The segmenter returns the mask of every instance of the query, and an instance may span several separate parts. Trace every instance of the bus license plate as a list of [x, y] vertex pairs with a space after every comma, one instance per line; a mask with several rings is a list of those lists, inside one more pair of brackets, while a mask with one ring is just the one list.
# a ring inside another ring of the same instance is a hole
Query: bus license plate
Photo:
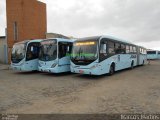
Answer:
[[84, 73], [84, 71], [83, 70], [79, 70], [80, 73]]

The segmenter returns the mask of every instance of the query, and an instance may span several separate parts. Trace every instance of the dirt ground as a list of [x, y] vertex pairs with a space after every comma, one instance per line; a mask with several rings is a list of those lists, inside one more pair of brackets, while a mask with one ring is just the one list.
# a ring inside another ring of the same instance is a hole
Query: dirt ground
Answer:
[[96, 77], [97, 76], [92, 76], [75, 74], [71, 73], [59, 74], [58, 75], [54, 74], [42, 73], [36, 72], [22, 73], [18, 73], [14, 71], [5, 69], [0, 70], [0, 113], [33, 113], [31, 114], [38, 113], [143, 113], [160, 113], [160, 61], [151, 61], [150, 65], [148, 65], [137, 67], [132, 70], [124, 70], [116, 73], [112, 76], [105, 75]]

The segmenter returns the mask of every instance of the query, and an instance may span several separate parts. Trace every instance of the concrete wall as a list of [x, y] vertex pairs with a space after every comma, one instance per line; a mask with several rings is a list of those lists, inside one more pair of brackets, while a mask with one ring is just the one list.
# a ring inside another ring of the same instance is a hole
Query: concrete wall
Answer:
[[8, 62], [7, 55], [7, 42], [5, 37], [0, 37], [0, 63], [7, 63]]
[[[17, 42], [29, 39], [36, 39], [45, 38], [46, 30], [47, 32], [46, 11], [46, 4], [38, 1], [36, 0], [6, 0], [7, 19], [7, 39], [8, 45], [9, 57], [10, 59], [10, 55], [13, 44]], [[15, 21], [17, 24], [17, 39], [15, 39], [15, 31], [14, 27]]]

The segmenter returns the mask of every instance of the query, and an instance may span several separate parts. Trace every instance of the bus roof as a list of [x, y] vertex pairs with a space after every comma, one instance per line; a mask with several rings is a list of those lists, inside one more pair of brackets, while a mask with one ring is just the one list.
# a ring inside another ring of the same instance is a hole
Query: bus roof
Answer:
[[32, 39], [34, 40], [30, 40], [29, 43], [34, 42], [40, 42], [44, 39]]
[[91, 39], [98, 40], [104, 38], [112, 39], [113, 40], [126, 43], [131, 44], [133, 44], [134, 46], [134, 44], [128, 41], [124, 40], [111, 36], [102, 35], [100, 36], [95, 36], [82, 38], [77, 39], [78, 42], [79, 40], [81, 40], [79, 41], [88, 39], [93, 40]]
[[154, 50], [149, 49], [149, 50], [146, 51], [157, 51], [159, 50]]
[[25, 40], [23, 41], [17, 42], [14, 44], [24, 44], [29, 42], [31, 40]]
[[56, 39], [58, 41], [63, 41], [70, 42], [74, 42], [75, 40], [74, 39], [70, 39], [60, 38], [50, 38], [48, 39], [43, 39], [46, 40], [51, 40]]
[[117, 41], [126, 43], [131, 44], [135, 45], [129, 41], [117, 38], [116, 37], [103, 35], [103, 36], [100, 37], [102, 38], [106, 38], [111, 39]]
[[34, 42], [41, 42], [43, 40], [41, 39], [35, 39], [33, 40], [26, 40], [15, 43], [16, 44], [22, 44]]

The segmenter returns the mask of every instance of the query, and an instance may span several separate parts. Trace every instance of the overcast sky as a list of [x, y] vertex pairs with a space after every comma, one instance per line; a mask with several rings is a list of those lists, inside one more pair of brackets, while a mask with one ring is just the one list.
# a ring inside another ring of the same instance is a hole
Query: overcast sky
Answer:
[[[48, 28], [48, 32], [58, 33], [70, 36], [78, 37], [82, 37], [100, 35], [110, 35], [130, 41], [136, 44], [138, 44], [148, 48], [156, 49], [160, 49], [160, 0], [39, 0], [47, 3], [47, 14]], [[0, 3], [0, 35], [4, 35], [4, 30], [6, 26], [5, 9], [5, 0], [1, 0]]]

